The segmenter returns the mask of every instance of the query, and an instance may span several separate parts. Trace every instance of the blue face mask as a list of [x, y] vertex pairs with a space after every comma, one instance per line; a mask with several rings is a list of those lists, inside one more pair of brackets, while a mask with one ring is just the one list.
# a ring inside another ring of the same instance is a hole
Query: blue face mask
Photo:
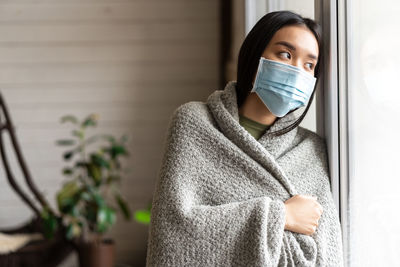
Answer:
[[260, 57], [256, 78], [251, 92], [256, 92], [257, 94], [269, 110], [277, 117], [283, 117], [290, 111], [299, 107], [304, 106], [308, 103], [310, 97], [313, 91], [316, 80], [314, 76], [299, 68], [294, 66], [266, 59], [262, 57]]

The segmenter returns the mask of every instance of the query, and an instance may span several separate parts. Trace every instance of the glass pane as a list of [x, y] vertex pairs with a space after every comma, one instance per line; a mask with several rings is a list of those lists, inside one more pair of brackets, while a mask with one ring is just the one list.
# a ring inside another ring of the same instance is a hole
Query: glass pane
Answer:
[[399, 119], [400, 111], [398, 103], [400, 98], [400, 87], [398, 83], [400, 75], [400, 69], [397, 65], [400, 61], [400, 48], [399, 21], [396, 17], [400, 14], [400, 2], [384, 0], [378, 1], [372, 1], [354, 0], [349, 8], [348, 32], [349, 46], [349, 112], [350, 126], [349, 130], [350, 156], [350, 173], [349, 210], [350, 230], [349, 234], [350, 242], [350, 266], [399, 266], [398, 255], [400, 248], [400, 213], [398, 207], [400, 200], [399, 188], [400, 184], [400, 176], [397, 168], [399, 163], [400, 139], [399, 134], [400, 128]]

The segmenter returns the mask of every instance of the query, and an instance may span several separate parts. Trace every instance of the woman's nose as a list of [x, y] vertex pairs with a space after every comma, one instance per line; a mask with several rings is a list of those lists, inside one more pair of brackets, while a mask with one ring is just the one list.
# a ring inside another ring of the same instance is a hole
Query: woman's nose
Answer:
[[301, 63], [302, 65], [301, 60], [297, 59], [299, 60], [294, 60], [291, 62], [291, 66], [292, 65], [296, 67], [301, 68]]

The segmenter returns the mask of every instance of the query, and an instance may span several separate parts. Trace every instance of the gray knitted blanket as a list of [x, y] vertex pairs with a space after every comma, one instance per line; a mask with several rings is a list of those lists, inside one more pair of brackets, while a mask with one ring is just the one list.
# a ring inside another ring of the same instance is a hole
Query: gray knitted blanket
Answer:
[[[272, 137], [265, 134], [257, 141], [239, 124], [238, 108], [236, 100], [235, 81], [230, 81], [224, 89], [215, 91], [208, 97], [207, 102], [193, 101], [183, 104], [175, 110], [171, 118], [166, 138], [165, 151], [153, 196], [152, 213], [147, 252], [147, 266], [328, 266], [343, 266], [343, 261], [340, 224], [337, 211], [331, 194], [326, 152], [324, 140], [315, 133], [299, 126], [293, 130], [279, 137]], [[285, 201], [296, 194], [304, 194], [316, 196], [324, 210], [315, 233], [310, 236], [284, 230]], [[276, 120], [266, 133], [285, 127], [297, 119], [292, 113]]]

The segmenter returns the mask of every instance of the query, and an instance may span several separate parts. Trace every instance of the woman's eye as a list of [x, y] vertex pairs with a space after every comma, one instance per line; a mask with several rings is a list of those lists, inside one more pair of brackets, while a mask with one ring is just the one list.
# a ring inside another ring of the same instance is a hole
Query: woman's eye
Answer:
[[306, 63], [307, 68], [311, 70], [313, 69], [314, 65], [311, 63]]
[[286, 52], [282, 52], [280, 53], [279, 53], [283, 58], [290, 59], [291, 57], [290, 53]]

